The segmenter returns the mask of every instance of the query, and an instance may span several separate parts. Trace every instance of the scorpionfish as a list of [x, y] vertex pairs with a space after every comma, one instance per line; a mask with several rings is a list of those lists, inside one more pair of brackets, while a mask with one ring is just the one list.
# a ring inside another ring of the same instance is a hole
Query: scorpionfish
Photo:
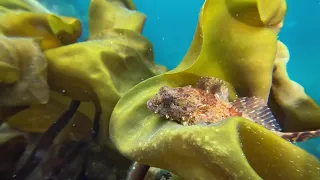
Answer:
[[207, 77], [201, 77], [197, 83], [196, 87], [189, 86], [173, 88], [162, 87], [156, 95], [147, 102], [147, 105], [150, 110], [169, 119], [177, 121], [184, 125], [209, 124], [219, 122], [229, 117], [236, 116], [244, 117], [253, 121], [265, 127], [270, 130], [277, 131], [282, 130], [273, 115], [263, 99], [256, 97], [245, 97], [239, 98], [233, 102], [229, 102], [228, 97], [228, 88], [224, 81], [217, 78]]
[[152, 111], [171, 120], [177, 121], [183, 125], [210, 124], [220, 122], [225, 119], [234, 116], [244, 117], [264, 127], [279, 136], [291, 142], [296, 142], [303, 141], [320, 136], [320, 129], [312, 131], [292, 132], [281, 132], [281, 129], [277, 121], [268, 107], [264, 99], [256, 97], [241, 97], [232, 102], [229, 101], [228, 97], [229, 95], [227, 86], [225, 82], [217, 78], [209, 77], [202, 77], [197, 83], [196, 87], [189, 86], [173, 88], [164, 87], [160, 88], [159, 92], [147, 102], [147, 107]]

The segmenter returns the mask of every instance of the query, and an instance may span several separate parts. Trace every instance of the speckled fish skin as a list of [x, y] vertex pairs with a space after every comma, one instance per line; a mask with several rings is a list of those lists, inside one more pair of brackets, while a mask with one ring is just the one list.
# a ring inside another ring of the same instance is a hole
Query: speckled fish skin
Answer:
[[242, 116], [242, 113], [238, 111], [229, 102], [221, 100], [214, 94], [202, 89], [194, 88], [190, 86], [174, 88], [163, 87], [160, 89], [158, 94], [147, 103], [149, 109], [169, 119], [178, 121], [184, 125], [193, 125], [201, 123], [212, 123], [220, 121], [228, 117], [235, 116]]
[[256, 97], [245, 97], [239, 98], [233, 102], [229, 102], [228, 97], [228, 90], [226, 85], [223, 81], [216, 78], [208, 77], [201, 77], [196, 86], [196, 87], [189, 86], [173, 88], [164, 87], [160, 88], [159, 92], [147, 102], [147, 107], [152, 111], [168, 119], [176, 121], [184, 125], [209, 124], [218, 122], [232, 116], [238, 116], [247, 118], [273, 132], [283, 138], [291, 142], [305, 141], [306, 140], [320, 135], [320, 130], [300, 132], [282, 132], [280, 127], [266, 103], [263, 99]]
[[247, 118], [271, 130], [281, 131], [281, 129], [264, 101], [260, 98], [253, 97], [251, 98], [240, 98], [233, 102], [229, 102], [228, 97], [228, 88], [224, 81], [217, 78], [209, 77], [201, 77], [197, 83], [196, 87], [189, 86], [173, 88], [162, 87], [156, 95], [147, 102], [147, 105], [150, 110], [168, 119], [175, 120], [184, 125], [207, 124], [218, 122], [233, 116], [238, 116]]

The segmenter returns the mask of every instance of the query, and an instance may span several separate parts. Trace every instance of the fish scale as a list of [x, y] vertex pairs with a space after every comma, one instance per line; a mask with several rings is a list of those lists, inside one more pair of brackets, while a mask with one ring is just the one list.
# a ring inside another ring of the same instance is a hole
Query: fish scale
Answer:
[[241, 97], [232, 102], [229, 102], [228, 97], [229, 95], [227, 86], [225, 82], [217, 78], [211, 77], [201, 77], [197, 83], [196, 87], [189, 86], [173, 88], [164, 87], [160, 88], [159, 92], [147, 102], [147, 107], [152, 111], [168, 119], [178, 122], [183, 125], [209, 124], [218, 122], [230, 117], [237, 116], [244, 117], [260, 125], [273, 132], [279, 136], [291, 142], [296, 142], [303, 141], [315, 137], [320, 136], [320, 130], [297, 132], [281, 132], [281, 129], [278, 123], [264, 99], [257, 97]]

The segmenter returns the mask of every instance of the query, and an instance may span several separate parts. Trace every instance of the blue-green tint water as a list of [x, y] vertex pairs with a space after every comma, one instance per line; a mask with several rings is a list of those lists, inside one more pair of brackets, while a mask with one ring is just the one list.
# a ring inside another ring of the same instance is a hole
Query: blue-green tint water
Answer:
[[[154, 47], [155, 59], [157, 63], [164, 65], [171, 69], [178, 65], [186, 53], [193, 38], [194, 31], [197, 24], [198, 14], [203, 3], [203, 0], [189, 0], [185, 1], [179, 0], [134, 0], [138, 10], [146, 14], [147, 18], [143, 33], [152, 43]], [[320, 86], [319, 82], [320, 72], [320, 42], [320, 20], [320, 0], [311, 0], [305, 1], [291, 0], [287, 0], [288, 7], [288, 11], [284, 22], [284, 26], [279, 35], [279, 39], [287, 45], [290, 51], [290, 60], [288, 64], [288, 71], [291, 78], [296, 81], [304, 87], [306, 92], [320, 104]], [[89, 0], [39, 0], [46, 4], [49, 9], [62, 15], [74, 16], [80, 18], [83, 24], [84, 29], [80, 41], [84, 40], [88, 35], [87, 20], [87, 9], [89, 4]], [[316, 138], [309, 141], [297, 144], [297, 145], [318, 157], [320, 160], [320, 138]]]

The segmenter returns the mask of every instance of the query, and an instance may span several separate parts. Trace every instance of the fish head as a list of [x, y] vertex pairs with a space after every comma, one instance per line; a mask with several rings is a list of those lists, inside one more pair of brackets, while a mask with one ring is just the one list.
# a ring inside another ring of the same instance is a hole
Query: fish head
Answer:
[[195, 107], [200, 103], [201, 98], [201, 94], [196, 89], [189, 86], [174, 88], [170, 88], [163, 86], [165, 87], [160, 88], [158, 93], [150, 99], [147, 103], [147, 105], [148, 109], [167, 118], [174, 119], [180, 119], [185, 116], [186, 116], [196, 109]]
[[181, 88], [169, 88], [165, 86], [159, 89], [158, 93], [149, 100], [148, 99], [147, 106], [150, 110], [155, 112], [157, 113], [162, 109], [167, 109], [171, 107], [171, 105], [178, 104], [179, 104], [179, 100], [180, 100], [183, 92]]

